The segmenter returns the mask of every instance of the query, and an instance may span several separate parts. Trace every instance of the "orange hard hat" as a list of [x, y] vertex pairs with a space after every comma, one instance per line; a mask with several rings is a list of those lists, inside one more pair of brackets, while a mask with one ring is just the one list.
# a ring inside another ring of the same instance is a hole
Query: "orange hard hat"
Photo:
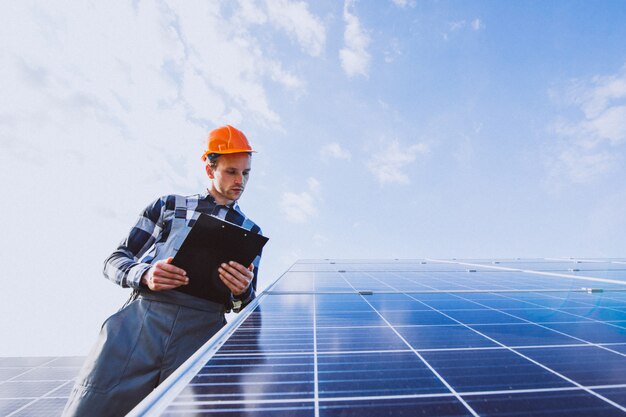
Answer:
[[251, 147], [245, 135], [239, 130], [229, 125], [225, 125], [212, 130], [209, 134], [207, 142], [207, 149], [202, 156], [202, 159], [206, 161], [209, 154], [228, 154], [246, 152], [255, 152]]

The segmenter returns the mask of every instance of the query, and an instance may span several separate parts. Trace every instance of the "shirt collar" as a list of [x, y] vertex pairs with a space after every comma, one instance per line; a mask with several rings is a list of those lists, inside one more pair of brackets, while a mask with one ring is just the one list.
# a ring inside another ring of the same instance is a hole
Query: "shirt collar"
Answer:
[[[212, 203], [216, 205], [218, 205], [215, 199], [210, 193], [207, 188], [207, 190], [202, 194], [202, 199], [206, 199]], [[227, 205], [222, 205], [225, 207], [229, 209], [233, 209], [238, 212], [241, 213], [241, 211], [236, 200], [232, 203]]]

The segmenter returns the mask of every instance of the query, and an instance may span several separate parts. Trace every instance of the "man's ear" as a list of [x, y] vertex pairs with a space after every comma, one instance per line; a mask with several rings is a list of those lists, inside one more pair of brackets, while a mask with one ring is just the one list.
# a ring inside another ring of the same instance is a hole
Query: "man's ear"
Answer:
[[206, 171], [208, 176], [211, 180], [214, 179], [214, 174], [213, 170], [210, 165], [210, 164], [207, 163], [205, 166]]

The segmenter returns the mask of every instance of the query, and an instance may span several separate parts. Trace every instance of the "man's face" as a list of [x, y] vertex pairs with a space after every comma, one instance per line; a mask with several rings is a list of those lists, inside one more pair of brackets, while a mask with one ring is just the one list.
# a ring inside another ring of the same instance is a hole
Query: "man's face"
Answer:
[[211, 188], [212, 194], [219, 204], [227, 204], [240, 198], [246, 186], [251, 168], [251, 156], [246, 153], [236, 153], [218, 156], [216, 169], [213, 169], [207, 164], [207, 175], [213, 180]]

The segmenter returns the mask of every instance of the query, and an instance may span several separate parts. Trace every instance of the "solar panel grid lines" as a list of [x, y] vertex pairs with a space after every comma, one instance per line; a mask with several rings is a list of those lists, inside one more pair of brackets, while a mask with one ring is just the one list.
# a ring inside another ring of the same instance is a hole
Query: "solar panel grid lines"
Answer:
[[[499, 266], [479, 264], [468, 262], [458, 262], [459, 264], [471, 267], [481, 267], [490, 268], [495, 270], [523, 272], [529, 274], [535, 274], [545, 276], [550, 276], [564, 278], [592, 281], [603, 283], [608, 283], [620, 285], [624, 285], [624, 281], [601, 278], [590, 276], [579, 276], [571, 274], [560, 273], [556, 273], [548, 271], [542, 271], [527, 269], [514, 268]], [[443, 260], [429, 259], [432, 261], [448, 263], [452, 261]]]
[[0, 361], [0, 415], [4, 416], [19, 417], [55, 416], [60, 415], [73, 385], [74, 378], [82, 362], [83, 357], [2, 357]]
[[593, 343], [571, 335], [559, 331], [543, 325], [539, 323], [533, 322], [510, 313], [505, 311], [498, 310], [481, 303], [475, 301], [471, 301], [488, 309], [505, 314], [519, 320], [521, 320], [529, 324], [538, 326], [564, 335], [564, 336], [571, 337], [585, 343], [592, 344]]
[[[561, 289], [583, 291], [596, 287], [600, 284], [612, 290], [624, 290], [623, 283], [615, 284], [620, 281], [581, 276], [560, 274], [562, 278], [567, 278], [568, 280], [551, 280], [552, 288], [545, 288], [545, 273], [540, 273], [541, 276], [532, 278], [522, 270], [509, 268], [504, 270], [484, 269], [478, 270], [472, 278], [464, 277], [465, 284], [460, 284], [458, 273], [466, 273], [468, 270], [462, 270], [442, 272], [440, 271], [430, 272], [426, 275], [431, 281], [431, 285], [423, 281], [426, 273], [421, 271], [402, 272], [406, 275], [412, 274], [419, 277], [421, 289], [397, 288], [405, 292], [444, 291], [483, 291], [490, 290], [494, 291], [503, 290], [518, 291], [523, 290], [544, 291]], [[314, 288], [314, 285], [324, 285], [327, 278], [335, 283], [335, 288], [325, 287], [332, 293], [340, 289], [346, 292], [347, 286], [337, 282], [338, 275], [336, 271], [310, 271], [297, 280], [286, 280], [272, 291], [277, 292], [295, 292], [293, 285], [297, 285], [298, 292], [305, 293], [320, 292], [319, 288]], [[358, 288], [385, 292], [384, 287], [373, 287], [362, 284]], [[360, 271], [351, 271], [347, 269], [345, 274], [354, 274], [358, 276]], [[433, 287], [433, 284], [445, 282], [448, 286]], [[303, 286], [302, 282], [309, 283], [308, 287]], [[377, 272], [371, 271], [372, 276]], [[466, 285], [473, 282], [473, 286]], [[323, 278], [324, 274], [330, 275]]]
[[[569, 311], [558, 310], [550, 308], [546, 308], [549, 310], [561, 312], [572, 316], [578, 318], [580, 318], [602, 324], [605, 324], [609, 326], [614, 326], [620, 328], [624, 327], [615, 324], [608, 321], [602, 321], [591, 318], [589, 318], [574, 314]], [[518, 316], [514, 314], [503, 311], [502, 312], [518, 319], [523, 320], [529, 323], [537, 325], [541, 327], [546, 327], [546, 328], [554, 331], [558, 331], [549, 327], [544, 326], [539, 322], [535, 320], [534, 322]], [[558, 324], [571, 323], [566, 321], [565, 322], [551, 321], [550, 324]], [[593, 342], [588, 341], [584, 341], [585, 343], [594, 344]], [[576, 338], [576, 337], [568, 334], [567, 336]], [[608, 349], [604, 346], [596, 345], [603, 348]], [[484, 307], [492, 308], [488, 306]]]
[[[558, 376], [574, 384], [580, 388], [585, 390], [601, 399], [606, 401], [626, 412], [626, 408], [625, 408], [602, 396], [586, 388], [572, 380], [550, 368], [545, 366], [541, 363], [537, 362], [516, 350], [503, 344], [474, 328], [442, 312], [442, 314], [455, 321], [459, 324], [469, 329], [474, 331], [504, 348], [510, 350], [510, 351], [519, 355], [533, 363]], [[470, 301], [492, 310], [498, 311], [475, 301]], [[564, 335], [565, 336], [573, 337], [561, 332], [545, 327], [547, 330], [551, 330]], [[576, 339], [584, 343], [591, 343], [589, 341], [574, 337]], [[417, 301], [427, 306], [429, 305], [421, 300], [415, 299]], [[523, 320], [533, 325], [535, 325], [527, 320]], [[537, 325], [541, 328], [545, 326]], [[510, 314], [505, 312], [505, 314], [511, 315]]]
[[626, 265], [626, 260], [619, 258], [604, 258], [600, 259], [588, 258], [544, 258], [545, 260], [550, 261], [568, 261], [578, 263], [600, 263], [604, 264], [608, 262], [611, 264]]
[[368, 302], [368, 303], [377, 313], [392, 329], [409, 348], [431, 371], [450, 391], [466, 408], [474, 417], [479, 417], [475, 410], [474, 410], [465, 401], [454, 389], [424, 358], [421, 354], [414, 349], [411, 345], [379, 312]]
[[313, 306], [313, 344], [314, 376], [314, 412], [315, 417], [319, 417], [319, 373], [318, 354], [317, 347], [318, 349], [317, 332], [317, 315], [316, 300], [314, 295]]
[[[229, 333], [230, 338], [213, 343], [221, 346], [203, 357], [204, 367], [179, 379], [185, 386], [156, 411], [148, 407], [136, 415], [260, 416], [362, 416], [375, 415], [404, 416], [419, 413], [436, 416], [564, 415], [624, 415], [626, 402], [626, 266], [611, 261], [537, 260], [457, 260], [454, 265], [423, 260], [394, 260], [374, 261], [334, 260], [298, 262], [269, 287]], [[513, 271], [489, 270], [488, 266], [513, 264]], [[608, 264], [615, 276], [606, 279], [602, 268]], [[604, 289], [603, 293], [589, 293], [583, 287]], [[528, 266], [543, 274], [527, 274]]]
[[[508, 350], [537, 365], [546, 370], [560, 377], [593, 395], [626, 412], [626, 408], [610, 400], [574, 381], [564, 375], [525, 355], [514, 348], [505, 345], [485, 334], [457, 320], [456, 321], [460, 324], [488, 339]], [[586, 341], [575, 337], [573, 338], [585, 343], [590, 343]], [[573, 337], [559, 331], [557, 333], [563, 334], [564, 336]], [[550, 331], [554, 329], [546, 328]]]

